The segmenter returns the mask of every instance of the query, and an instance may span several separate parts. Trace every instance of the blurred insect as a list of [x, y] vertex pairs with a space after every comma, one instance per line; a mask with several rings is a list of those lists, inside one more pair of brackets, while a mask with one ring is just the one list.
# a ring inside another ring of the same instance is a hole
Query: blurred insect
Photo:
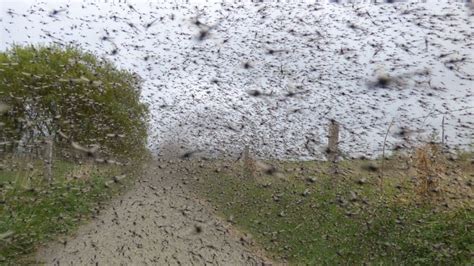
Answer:
[[156, 19], [155, 19], [152, 21], [144, 25], [144, 26], [146, 30], [153, 26], [156, 22], [157, 21], [160, 19], [158, 18]]
[[73, 148], [86, 154], [87, 156], [92, 157], [96, 156], [96, 154], [100, 147], [97, 145], [93, 145], [89, 148], [87, 148], [73, 141], [72, 143], [71, 141], [71, 145]]
[[362, 169], [369, 172], [377, 172], [379, 169], [379, 167], [378, 167], [373, 164], [364, 164], [361, 166], [361, 170]]
[[50, 12], [49, 16], [52, 17], [53, 17], [62, 13], [66, 11], [68, 9], [54, 9]]
[[249, 69], [252, 68], [252, 64], [251, 66], [250, 62], [246, 62], [243, 64], [243, 68], [245, 69]]
[[194, 226], [195, 232], [195, 233], [199, 234], [203, 232], [203, 229], [201, 225], [196, 225]]
[[210, 35], [210, 31], [216, 28], [220, 23], [220, 22], [217, 23], [211, 26], [203, 23], [199, 20], [199, 16], [198, 16], [193, 20], [193, 24], [199, 28], [199, 31], [196, 37], [198, 41], [203, 41], [209, 37]]
[[199, 152], [199, 150], [193, 150], [195, 151], [190, 151], [185, 153], [180, 156], [181, 159], [188, 159], [190, 158], [195, 154]]

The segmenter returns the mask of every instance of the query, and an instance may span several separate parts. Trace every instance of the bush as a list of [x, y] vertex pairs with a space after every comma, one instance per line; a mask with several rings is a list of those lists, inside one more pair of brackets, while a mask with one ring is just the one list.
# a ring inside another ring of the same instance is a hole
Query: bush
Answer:
[[13, 150], [26, 149], [45, 137], [53, 137], [57, 145], [69, 146], [73, 141], [83, 146], [92, 145], [99, 145], [102, 152], [120, 157], [134, 157], [143, 153], [146, 149], [148, 109], [146, 105], [140, 102], [141, 80], [138, 76], [127, 71], [118, 69], [110, 62], [74, 47], [44, 46], [15, 46], [0, 54], [0, 105], [0, 142], [10, 143]]

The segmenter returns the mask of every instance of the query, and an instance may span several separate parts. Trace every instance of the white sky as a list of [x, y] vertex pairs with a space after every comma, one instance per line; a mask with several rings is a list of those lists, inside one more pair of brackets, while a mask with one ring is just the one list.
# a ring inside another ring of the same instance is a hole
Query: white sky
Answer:
[[[71, 42], [113, 60], [120, 67], [136, 71], [146, 79], [143, 99], [151, 104], [152, 113], [150, 145], [154, 149], [167, 143], [179, 141], [189, 147], [230, 153], [240, 149], [245, 142], [252, 141], [262, 155], [285, 157], [310, 156], [304, 145], [308, 138], [314, 139], [317, 152], [324, 148], [327, 120], [334, 117], [344, 125], [341, 142], [345, 150], [355, 154], [376, 153], [380, 148], [386, 128], [392, 119], [396, 121], [393, 132], [403, 126], [424, 131], [423, 137], [440, 127], [441, 115], [446, 112], [448, 143], [465, 145], [473, 142], [474, 81], [460, 78], [474, 75], [473, 50], [473, 17], [462, 3], [434, 1], [418, 4], [403, 3], [374, 5], [370, 4], [350, 5], [325, 4], [309, 6], [294, 1], [290, 4], [265, 3], [261, 4], [208, 1], [174, 2], [109, 0], [69, 1], [0, 1], [0, 49], [4, 50], [13, 43], [21, 44], [58, 42], [63, 43]], [[400, 83], [392, 88], [372, 90], [366, 86], [380, 70], [400, 78]], [[213, 26], [207, 39], [201, 42], [195, 40], [200, 29], [191, 22], [199, 13], [199, 21]], [[446, 60], [464, 58], [466, 63], [454, 65], [457, 71], [448, 70]], [[260, 90], [273, 96], [255, 99], [249, 97], [247, 91]], [[303, 95], [290, 98], [284, 96], [290, 91], [305, 91]], [[429, 78], [412, 75], [426, 69], [431, 71]], [[160, 17], [164, 17], [147, 30], [142, 26]], [[266, 54], [268, 49], [288, 51], [272, 56]], [[254, 67], [248, 71], [242, 68], [243, 62], [250, 62]], [[242, 123], [250, 125], [241, 130], [233, 131], [228, 128], [239, 128]], [[107, 32], [112, 42], [100, 40]], [[52, 11], [64, 9], [55, 16], [48, 16]], [[115, 45], [119, 55], [110, 56]], [[391, 145], [400, 141], [389, 137]], [[429, 39], [426, 51], [424, 39]], [[435, 86], [446, 90], [433, 90]], [[364, 13], [369, 12], [371, 20]]]

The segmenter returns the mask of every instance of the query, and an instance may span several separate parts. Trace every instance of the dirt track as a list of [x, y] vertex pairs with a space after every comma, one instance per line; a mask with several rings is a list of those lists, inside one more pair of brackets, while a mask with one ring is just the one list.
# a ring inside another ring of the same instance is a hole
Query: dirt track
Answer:
[[228, 224], [215, 217], [210, 208], [196, 199], [183, 184], [182, 178], [177, 178], [154, 166], [148, 170], [148, 174], [137, 183], [134, 188], [116, 200], [94, 220], [80, 228], [74, 236], [68, 239], [66, 244], [55, 242], [41, 248], [36, 255], [37, 262], [58, 265], [190, 265], [202, 265], [206, 264], [221, 265], [262, 265], [266, 260], [248, 251], [249, 243], [232, 232]]

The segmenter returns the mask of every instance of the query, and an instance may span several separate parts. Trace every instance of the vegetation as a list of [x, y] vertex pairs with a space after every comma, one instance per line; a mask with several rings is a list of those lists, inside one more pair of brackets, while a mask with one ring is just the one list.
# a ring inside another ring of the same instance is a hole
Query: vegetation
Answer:
[[[98, 213], [107, 200], [125, 188], [139, 174], [141, 164], [148, 154], [146, 145], [148, 108], [140, 101], [141, 79], [132, 73], [117, 69], [109, 62], [74, 47], [44, 46], [16, 46], [0, 54], [0, 264], [28, 263], [27, 257], [39, 244], [70, 232], [84, 221]], [[52, 157], [52, 180], [46, 180], [43, 176], [47, 167]], [[47, 149], [43, 143], [52, 138], [55, 149]]]
[[219, 172], [214, 168], [207, 169], [194, 185], [201, 196], [209, 200], [223, 217], [254, 236], [255, 241], [278, 260], [284, 260], [294, 264], [320, 265], [351, 264], [431, 265], [435, 264], [448, 265], [473, 265], [472, 254], [474, 247], [474, 221], [472, 181], [474, 166], [470, 160], [443, 160], [445, 172], [437, 181], [435, 189], [429, 191], [423, 173], [432, 162], [427, 162], [428, 158], [420, 149], [414, 159], [409, 161], [408, 157], [392, 158], [387, 161], [383, 180], [379, 180], [379, 161], [355, 160], [341, 162], [338, 176], [330, 174], [331, 165], [324, 162], [268, 162], [278, 168], [279, 172], [272, 175], [261, 174], [255, 178], [243, 178], [235, 173], [241, 173], [240, 166], [229, 164], [219, 165]]
[[[34, 161], [16, 158], [4, 160], [0, 172], [0, 263], [14, 264], [27, 262], [25, 255], [34, 251], [38, 244], [68, 233], [99, 212], [109, 198], [126, 188], [132, 180], [130, 176], [138, 174], [123, 166], [111, 165], [84, 164], [80, 165], [65, 161], [57, 160], [54, 165], [54, 180], [52, 184], [46, 183], [41, 177], [42, 162], [38, 160]], [[127, 178], [121, 178], [125, 173]]]
[[85, 146], [91, 144], [100, 145], [103, 152], [117, 156], [137, 156], [143, 154], [146, 148], [147, 129], [146, 125], [148, 110], [146, 106], [139, 101], [141, 80], [137, 76], [126, 71], [116, 69], [109, 61], [97, 59], [94, 55], [73, 47], [62, 48], [57, 46], [16, 46], [0, 54], [0, 102], [3, 107], [0, 113], [0, 138], [7, 142], [13, 143], [10, 147], [17, 147], [20, 139], [24, 150], [33, 145], [42, 137], [53, 136], [57, 144], [69, 145], [73, 141]]

